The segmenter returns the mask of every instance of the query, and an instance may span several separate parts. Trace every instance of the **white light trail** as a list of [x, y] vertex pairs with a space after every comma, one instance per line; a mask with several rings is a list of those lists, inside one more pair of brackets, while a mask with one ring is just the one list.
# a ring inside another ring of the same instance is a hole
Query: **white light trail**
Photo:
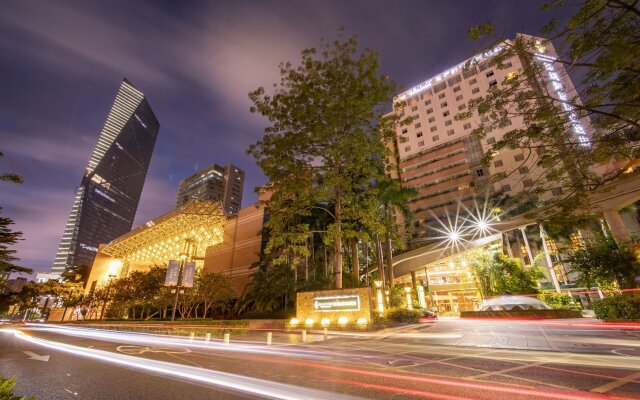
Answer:
[[[16, 338], [54, 350], [60, 351], [78, 356], [92, 359], [145, 371], [162, 374], [176, 378], [204, 383], [255, 395], [277, 399], [298, 400], [335, 398], [337, 394], [324, 391], [306, 388], [233, 374], [189, 366], [130, 356], [89, 348], [85, 348], [32, 337], [20, 331], [12, 329], [4, 329], [0, 332], [14, 334]], [[356, 399], [356, 397], [340, 394], [340, 399]]]

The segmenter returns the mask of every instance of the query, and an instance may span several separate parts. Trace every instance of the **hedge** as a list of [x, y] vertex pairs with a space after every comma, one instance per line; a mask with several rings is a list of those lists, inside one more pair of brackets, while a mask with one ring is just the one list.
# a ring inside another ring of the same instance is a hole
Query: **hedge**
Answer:
[[603, 299], [594, 301], [592, 307], [597, 318], [606, 321], [640, 321], [640, 293], [636, 292], [627, 292], [610, 296]]

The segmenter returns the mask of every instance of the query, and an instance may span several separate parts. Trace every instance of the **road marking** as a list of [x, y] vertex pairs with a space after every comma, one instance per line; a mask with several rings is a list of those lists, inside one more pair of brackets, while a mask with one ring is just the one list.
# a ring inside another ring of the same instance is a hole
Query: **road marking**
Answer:
[[117, 351], [125, 354], [134, 355], [140, 355], [146, 353], [164, 353], [173, 355], [174, 354], [180, 354], [189, 353], [192, 351], [187, 348], [161, 347], [157, 347], [130, 345], [121, 345], [116, 348]]
[[41, 356], [33, 352], [29, 351], [23, 351], [23, 353], [27, 355], [29, 358], [29, 359], [47, 362], [48, 361], [49, 361], [50, 356], [48, 355], [43, 355]]
[[71, 394], [74, 394], [72, 395], [76, 396], [79, 394], [76, 392], [72, 392], [72, 391], [65, 388], [64, 390]]
[[592, 392], [601, 393], [605, 393], [611, 390], [630, 382], [640, 378], [640, 372], [638, 373], [632, 374], [614, 381], [608, 383], [591, 390]]

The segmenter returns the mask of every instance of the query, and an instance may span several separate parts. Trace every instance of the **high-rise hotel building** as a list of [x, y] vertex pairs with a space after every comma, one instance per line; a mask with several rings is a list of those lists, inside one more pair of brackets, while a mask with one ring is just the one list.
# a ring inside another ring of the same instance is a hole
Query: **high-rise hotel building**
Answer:
[[[460, 203], [472, 209], [475, 201], [483, 202], [485, 194], [480, 188], [509, 195], [527, 190], [539, 181], [541, 172], [535, 165], [536, 157], [527, 157], [525, 151], [518, 149], [504, 149], [494, 156], [488, 168], [481, 165], [481, 159], [488, 150], [509, 131], [523, 127], [523, 118], [517, 116], [507, 121], [507, 127], [492, 130], [482, 140], [470, 133], [483, 122], [477, 114], [468, 119], [456, 120], [456, 115], [467, 111], [469, 100], [486, 95], [494, 86], [501, 85], [510, 74], [520, 74], [523, 70], [525, 61], [516, 55], [502, 62], [506, 68], [498, 69], [493, 60], [493, 56], [501, 50], [499, 46], [488, 52], [464, 61], [396, 96], [394, 101], [406, 101], [406, 106], [400, 112], [407, 116], [414, 116], [410, 126], [398, 126], [395, 144], [399, 174], [404, 186], [417, 188], [419, 194], [408, 204], [415, 215], [414, 243], [428, 241], [430, 237], [443, 235], [430, 227], [439, 225], [436, 219], [443, 221], [454, 217]], [[561, 65], [552, 61], [556, 55], [552, 45], [545, 43], [544, 47], [538, 46], [540, 54], [533, 58], [544, 64], [545, 82], [533, 82], [541, 90], [547, 90], [558, 99], [575, 97], [575, 89]], [[573, 132], [579, 141], [588, 146], [588, 122], [574, 119]], [[550, 187], [548, 196], [561, 195], [561, 189]], [[507, 177], [494, 182], [490, 178], [499, 174]], [[529, 36], [523, 36], [528, 40], [542, 40]]]
[[69, 267], [83, 265], [91, 265], [98, 249], [99, 244], [106, 243], [130, 231], [135, 216], [159, 129], [159, 123], [144, 95], [125, 79], [120, 87], [76, 193], [71, 211], [52, 268], [52, 273], [62, 274]]
[[234, 215], [238, 213], [241, 207], [243, 194], [244, 174], [243, 170], [229, 163], [223, 167], [216, 164], [212, 164], [195, 173], [191, 176], [181, 181], [178, 191], [176, 201], [176, 207], [179, 207], [195, 199], [204, 200], [221, 201], [225, 214], [230, 215]]

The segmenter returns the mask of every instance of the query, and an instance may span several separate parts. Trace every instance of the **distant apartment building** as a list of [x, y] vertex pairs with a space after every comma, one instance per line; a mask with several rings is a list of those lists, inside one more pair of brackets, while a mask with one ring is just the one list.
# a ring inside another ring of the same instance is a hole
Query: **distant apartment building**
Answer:
[[179, 207], [194, 199], [218, 201], [222, 202], [224, 211], [228, 215], [233, 215], [238, 213], [241, 207], [242, 201], [244, 178], [244, 171], [232, 164], [228, 164], [223, 167], [216, 164], [212, 164], [180, 182], [175, 207]]
[[[456, 115], [467, 111], [469, 100], [484, 96], [494, 87], [503, 83], [506, 78], [522, 72], [524, 62], [516, 55], [502, 62], [506, 68], [498, 69], [492, 57], [500, 51], [500, 46], [488, 52], [464, 61], [396, 96], [394, 101], [406, 101], [402, 115], [414, 117], [410, 125], [398, 127], [394, 146], [398, 165], [397, 172], [404, 186], [416, 188], [419, 194], [410, 201], [409, 207], [415, 214], [414, 242], [429, 241], [432, 237], [442, 235], [429, 227], [438, 226], [437, 218], [444, 222], [455, 215], [459, 203], [472, 209], [475, 201], [484, 202], [485, 190], [509, 196], [530, 189], [539, 179], [541, 172], [535, 165], [536, 157], [528, 157], [523, 149], [505, 149], [494, 155], [490, 165], [486, 168], [481, 165], [482, 156], [508, 132], [525, 126], [522, 117], [507, 119], [505, 127], [491, 131], [481, 140], [470, 132], [484, 122], [477, 114], [470, 118], [457, 120]], [[550, 43], [539, 47], [540, 54], [536, 56], [536, 62], [542, 62], [547, 75], [547, 90], [555, 90], [558, 97], [575, 96], [575, 89], [561, 65], [551, 61], [557, 54]], [[573, 128], [577, 139], [588, 144], [588, 121], [576, 121]], [[561, 195], [561, 189], [550, 188], [548, 196]], [[507, 178], [492, 181], [496, 175]], [[528, 40], [542, 40], [533, 37], [525, 36]], [[543, 86], [539, 82], [531, 84]]]
[[91, 265], [101, 243], [107, 243], [113, 239], [131, 230], [148, 170], [159, 129], [159, 123], [144, 94], [124, 78], [120, 87], [84, 173], [80, 185], [77, 189], [69, 217], [61, 239], [51, 272], [59, 275], [72, 266]]

